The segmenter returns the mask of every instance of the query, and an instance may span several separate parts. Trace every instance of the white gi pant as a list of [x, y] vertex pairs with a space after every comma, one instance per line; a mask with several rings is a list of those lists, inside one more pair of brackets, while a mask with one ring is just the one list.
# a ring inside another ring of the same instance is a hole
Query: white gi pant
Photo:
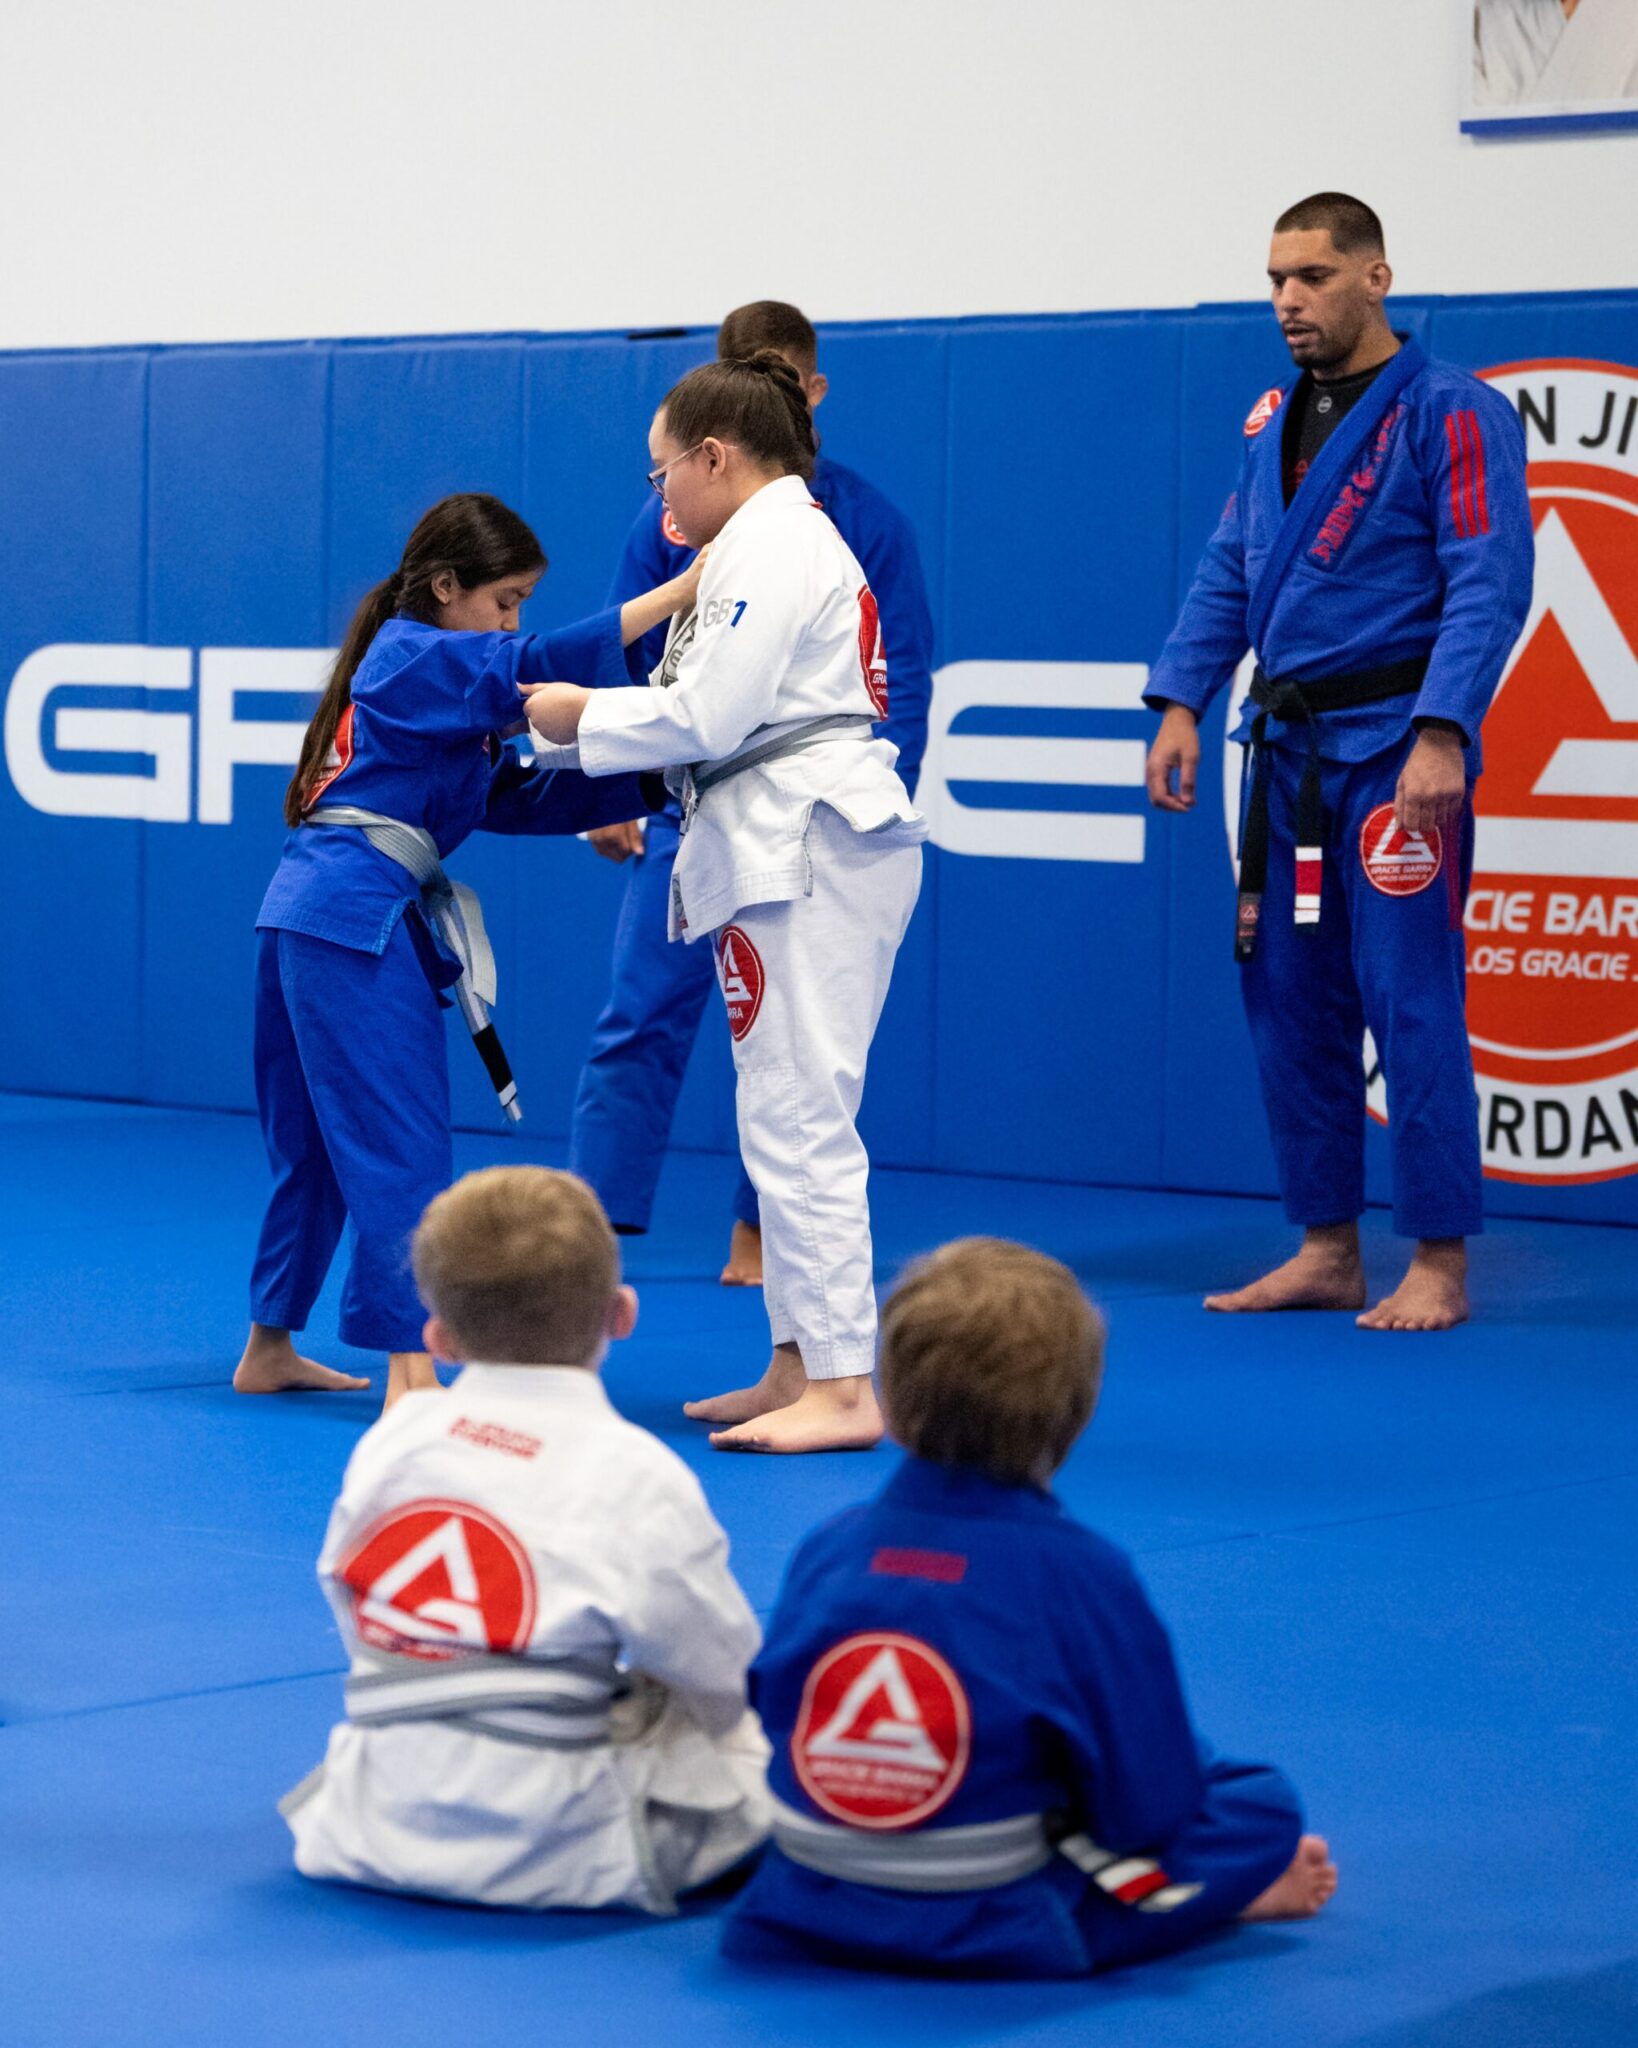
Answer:
[[[862, 1096], [868, 1053], [889, 987], [894, 961], [920, 892], [921, 846], [885, 843], [853, 827], [820, 800], [813, 805], [805, 842], [811, 870], [811, 893], [791, 900], [744, 906], [716, 936], [718, 966], [733, 1022], [737, 1004], [749, 1005], [752, 1021], [733, 1042], [740, 1154], [760, 1202], [765, 1301], [774, 1344], [798, 1344], [808, 1378], [829, 1379], [870, 1374], [874, 1367], [877, 1324], [867, 1186], [869, 1161], [855, 1122]], [[750, 942], [755, 968], [748, 967], [733, 935]]]
[[625, 1907], [669, 1915], [679, 1894], [710, 1882], [744, 1859], [767, 1835], [771, 1810], [764, 1782], [768, 1745], [752, 1712], [726, 1737], [711, 1739], [675, 1700], [650, 1726], [622, 1728], [623, 1710], [616, 1708], [614, 1741], [581, 1749], [553, 1748], [429, 1720], [360, 1728], [345, 1721], [332, 1730], [324, 1764], [280, 1803], [295, 1839], [297, 1868], [306, 1876], [493, 1906], [534, 1909]]

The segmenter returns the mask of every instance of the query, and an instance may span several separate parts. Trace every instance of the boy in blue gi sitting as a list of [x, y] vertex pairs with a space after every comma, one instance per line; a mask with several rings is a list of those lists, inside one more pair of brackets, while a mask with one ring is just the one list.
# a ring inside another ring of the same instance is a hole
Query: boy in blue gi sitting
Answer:
[[1047, 1487], [1094, 1409], [1102, 1368], [1103, 1324], [1068, 1269], [1037, 1252], [997, 1239], [968, 1239], [946, 1246], [907, 1274], [883, 1312], [880, 1382], [889, 1428], [911, 1454], [878, 1497], [814, 1531], [795, 1556], [752, 1677], [752, 1694], [773, 1747], [774, 1844], [728, 1922], [726, 1952], [977, 1975], [1066, 1976], [1122, 1965], [1186, 1946], [1234, 1919], [1309, 1918], [1333, 1896], [1337, 1872], [1322, 1838], [1303, 1834], [1296, 1792], [1274, 1768], [1216, 1760], [1193, 1734], [1168, 1639], [1125, 1555], [1066, 1515]]

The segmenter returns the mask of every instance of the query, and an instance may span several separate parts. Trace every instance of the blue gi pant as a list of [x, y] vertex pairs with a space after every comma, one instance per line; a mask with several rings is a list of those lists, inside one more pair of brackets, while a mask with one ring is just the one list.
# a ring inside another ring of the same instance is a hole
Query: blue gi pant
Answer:
[[1270, 845], [1255, 957], [1242, 969], [1242, 987], [1287, 1216], [1303, 1228], [1352, 1222], [1364, 1209], [1365, 1091], [1362, 1044], [1368, 1026], [1386, 1084], [1395, 1230], [1417, 1239], [1461, 1238], [1483, 1229], [1478, 1109], [1465, 1016], [1465, 953], [1460, 914], [1472, 873], [1472, 805], [1444, 839], [1440, 871], [1414, 893], [1384, 894], [1367, 873], [1361, 833], [1374, 808], [1391, 803], [1409, 745], [1401, 743], [1360, 763], [1323, 761], [1323, 797], [1329, 821], [1318, 927], [1293, 924], [1296, 800], [1305, 754], [1299, 744], [1268, 748]]
[[1066, 1857], [1056, 1857], [1043, 1872], [1008, 1885], [976, 1891], [911, 1892], [824, 1877], [798, 1868], [771, 1848], [727, 1920], [723, 1952], [736, 1960], [811, 1961], [935, 1974], [1001, 1977], [1069, 1977], [1125, 1966], [1188, 1946], [1231, 1922], [1284, 1872], [1294, 1856], [1302, 1827], [1300, 1803], [1289, 1781], [1273, 1767], [1207, 1758], [1200, 1809], [1158, 1853], [1170, 1884], [1201, 1886], [1198, 1895], [1167, 1911], [1148, 1911], [1110, 1897]]
[[409, 1240], [427, 1203], [452, 1182], [453, 1160], [445, 1032], [440, 1007], [406, 914], [379, 956], [286, 930], [262, 929], [257, 933], [254, 1050], [258, 1110], [275, 1183], [259, 1239], [251, 1286], [251, 1319], [271, 1327], [298, 1331], [306, 1324], [348, 1218], [353, 1226], [352, 1256], [341, 1303], [340, 1336], [351, 1347], [392, 1352], [422, 1350], [425, 1318], [409, 1266]]
[[[571, 1128], [569, 1166], [595, 1189], [616, 1229], [628, 1232], [647, 1231], [677, 1102], [703, 1010], [716, 985], [715, 949], [703, 939], [691, 945], [668, 940], [668, 908], [681, 821], [670, 807], [648, 821], [643, 855], [627, 865], [627, 884], [615, 934], [611, 995], [597, 1023], [577, 1091]], [[759, 1215], [756, 1194], [742, 1166], [732, 1209], [737, 1219], [755, 1223]]]

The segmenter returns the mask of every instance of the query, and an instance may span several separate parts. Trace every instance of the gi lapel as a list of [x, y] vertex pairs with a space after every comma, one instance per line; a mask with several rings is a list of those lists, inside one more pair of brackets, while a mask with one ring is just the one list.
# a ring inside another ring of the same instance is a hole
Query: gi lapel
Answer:
[[[1248, 636], [1253, 649], [1260, 649], [1277, 596], [1297, 557], [1335, 496], [1337, 487], [1408, 383], [1426, 366], [1426, 356], [1415, 339], [1408, 338], [1327, 441], [1291, 501], [1248, 602], [1247, 616]], [[1272, 458], [1278, 468], [1279, 452], [1276, 446]]]

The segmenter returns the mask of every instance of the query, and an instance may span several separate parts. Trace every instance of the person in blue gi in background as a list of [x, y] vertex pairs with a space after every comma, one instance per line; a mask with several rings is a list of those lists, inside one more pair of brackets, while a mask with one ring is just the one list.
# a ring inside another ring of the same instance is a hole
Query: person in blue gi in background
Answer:
[[[573, 1109], [569, 1165], [595, 1188], [617, 1232], [646, 1232], [686, 1064], [716, 972], [711, 949], [667, 943], [667, 908], [681, 825], [681, 810], [673, 798], [657, 816], [596, 829], [587, 836], [598, 852], [615, 863], [633, 862], [616, 931], [611, 992], [595, 1030]], [[932, 681], [933, 627], [913, 531], [904, 516], [866, 479], [820, 452], [811, 481], [812, 492], [858, 560], [879, 606], [889, 691], [889, 715], [876, 730], [898, 746], [897, 771], [913, 798], [925, 745]], [[737, 308], [721, 322], [718, 359], [748, 359], [764, 348], [778, 352], [796, 369], [812, 411], [830, 388], [817, 366], [817, 332], [796, 306], [764, 300]], [[676, 576], [692, 556], [658, 498], [635, 520], [609, 596], [615, 604]], [[720, 1278], [727, 1285], [760, 1285], [762, 1262], [756, 1193], [742, 1167], [735, 1196], [730, 1256]], [[658, 629], [628, 649], [629, 682], [644, 683], [664, 655], [664, 632]]]
[[518, 634], [518, 612], [546, 568], [543, 550], [525, 521], [492, 496], [462, 493], [436, 503], [410, 534], [400, 566], [359, 605], [307, 734], [284, 804], [290, 831], [258, 916], [254, 1048], [258, 1112], [275, 1180], [252, 1271], [250, 1336], [233, 1379], [241, 1393], [367, 1386], [297, 1354], [289, 1334], [304, 1327], [349, 1217], [355, 1240], [339, 1318], [344, 1343], [390, 1353], [387, 1399], [439, 1382], [421, 1339], [425, 1318], [408, 1264], [408, 1243], [426, 1204], [454, 1178], [442, 990], [453, 987], [505, 1107], [515, 1114], [515, 1092], [487, 1013], [494, 968], [473, 896], [450, 887], [439, 863], [473, 832], [569, 834], [631, 814], [642, 800], [637, 776], [594, 783], [573, 771], [546, 772], [503, 745], [503, 735], [521, 729], [519, 684], [564, 678], [590, 685], [625, 681], [622, 646], [692, 602], [697, 570], [589, 620], [540, 636]]
[[1338, 1878], [1324, 1839], [1303, 1833], [1296, 1793], [1276, 1769], [1215, 1758], [1193, 1732], [1167, 1635], [1124, 1553], [1065, 1514], [1048, 1485], [1093, 1412], [1102, 1373], [1103, 1324], [1066, 1267], [1017, 1243], [973, 1238], [945, 1246], [902, 1279], [883, 1311], [880, 1392], [891, 1431], [910, 1454], [880, 1494], [811, 1533], [792, 1560], [750, 1682], [771, 1750], [774, 1842], [727, 1923], [724, 1951], [735, 1959], [802, 1959], [963, 1975], [1072, 1976], [1139, 1961], [1199, 1940], [1236, 1919], [1309, 1918], [1332, 1897]]
[[1305, 1232], [1298, 1255], [1250, 1286], [1206, 1300], [1223, 1311], [1363, 1307], [1366, 1297], [1357, 1223], [1364, 1205], [1364, 1032], [1369, 1028], [1385, 1080], [1395, 1229], [1418, 1244], [1402, 1283], [1358, 1321], [1373, 1330], [1445, 1330], [1467, 1317], [1465, 1238], [1482, 1227], [1478, 1110], [1466, 1026], [1462, 913], [1470, 877], [1481, 722], [1529, 609], [1534, 549], [1521, 423], [1503, 396], [1391, 330], [1383, 303], [1392, 281], [1378, 216], [1356, 198], [1330, 192], [1299, 202], [1275, 223], [1269, 266], [1275, 312], [1300, 376], [1260, 398], [1246, 421], [1242, 471], [1144, 696], [1164, 716], [1148, 762], [1148, 795], [1164, 811], [1192, 807], [1199, 756], [1197, 722], [1250, 646], [1259, 664], [1237, 738], [1250, 747], [1241, 839], [1236, 953], [1287, 1216]]

